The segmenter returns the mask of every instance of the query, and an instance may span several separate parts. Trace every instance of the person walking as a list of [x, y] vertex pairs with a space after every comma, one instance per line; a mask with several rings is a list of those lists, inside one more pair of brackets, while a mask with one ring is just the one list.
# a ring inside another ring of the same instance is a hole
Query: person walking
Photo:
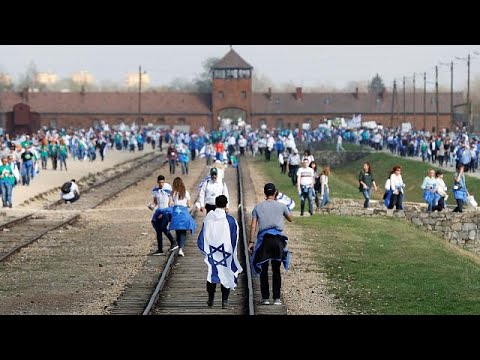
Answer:
[[[250, 231], [250, 239], [248, 248], [251, 255], [251, 264], [253, 275], [260, 275], [262, 302], [263, 305], [270, 305], [270, 293], [268, 277], [268, 273], [269, 261], [272, 265], [273, 297], [273, 305], [282, 305], [280, 297], [281, 293], [281, 278], [280, 267], [282, 263], [287, 271], [290, 259], [290, 253], [287, 248], [288, 238], [282, 233], [284, 229], [284, 218], [291, 222], [293, 221], [293, 215], [285, 205], [275, 200], [277, 190], [273, 183], [269, 183], [264, 186], [265, 201], [255, 206], [252, 212], [252, 217]], [[255, 234], [258, 227], [257, 241], [255, 242]]]
[[463, 207], [469, 194], [466, 187], [465, 177], [464, 173], [464, 169], [465, 165], [463, 163], [459, 163], [457, 167], [457, 171], [454, 175], [454, 182], [453, 191], [454, 197], [457, 203], [457, 205], [453, 211], [454, 212], [458, 212], [463, 213]]
[[216, 197], [220, 195], [225, 195], [228, 202], [229, 195], [227, 185], [223, 179], [219, 181], [218, 178], [218, 169], [213, 166], [210, 170], [210, 179], [204, 182], [200, 190], [199, 196], [200, 210], [202, 213], [206, 208], [207, 214], [212, 210], [215, 210], [216, 207], [215, 202]]
[[320, 207], [323, 208], [330, 203], [329, 192], [329, 184], [330, 168], [328, 165], [324, 165], [322, 171], [322, 173], [320, 177]]
[[297, 188], [298, 192], [301, 202], [301, 216], [305, 215], [304, 214], [305, 205], [305, 201], [308, 197], [309, 208], [309, 212], [312, 217], [313, 213], [314, 191], [315, 176], [314, 170], [308, 166], [310, 162], [307, 156], [302, 161], [303, 166], [297, 171]]
[[191, 207], [191, 200], [189, 192], [186, 189], [183, 181], [180, 177], [176, 177], [173, 182], [172, 189], [172, 194], [169, 200], [169, 206], [173, 206], [171, 222], [170, 223], [169, 230], [176, 230], [176, 240], [180, 248], [178, 254], [180, 256], [185, 256], [184, 249], [187, 231], [191, 231], [192, 235], [196, 228], [196, 224], [189, 212], [189, 208]]
[[157, 250], [151, 255], [157, 256], [161, 256], [165, 254], [163, 251], [163, 233], [170, 241], [170, 246], [169, 251], [172, 251], [178, 248], [178, 244], [174, 239], [167, 227], [171, 219], [172, 210], [169, 206], [169, 201], [172, 191], [172, 186], [165, 182], [165, 178], [162, 174], [157, 177], [157, 186], [152, 189], [153, 203], [151, 209], [157, 208], [152, 217], [151, 223], [156, 232], [157, 246]]
[[437, 192], [439, 196], [438, 202], [434, 210], [436, 210], [440, 213], [444, 208], [445, 210], [445, 202], [448, 200], [447, 187], [443, 179], [443, 172], [437, 169], [436, 174]]
[[426, 176], [423, 181], [421, 187], [423, 191], [423, 198], [427, 203], [428, 207], [426, 212], [430, 213], [435, 210], [437, 204], [439, 200], [440, 196], [437, 191], [437, 182], [435, 176], [435, 169], [429, 169]]
[[401, 173], [401, 167], [397, 165], [393, 167], [392, 172], [390, 176], [390, 188], [392, 192], [390, 203], [387, 209], [393, 209], [394, 205], [396, 208], [396, 210], [403, 210], [403, 203], [405, 183], [403, 181]]
[[224, 195], [219, 195], [215, 200], [215, 210], [209, 212], [205, 218], [197, 240], [197, 244], [204, 257], [204, 262], [207, 264], [208, 270], [206, 287], [208, 295], [207, 306], [212, 307], [214, 303], [214, 298], [217, 284], [221, 283], [222, 303], [222, 309], [228, 308], [228, 298], [231, 290], [236, 289], [238, 276], [243, 270], [238, 260], [237, 254], [238, 238], [239, 240], [238, 224], [235, 218], [228, 214], [228, 198]]
[[368, 208], [371, 195], [371, 189], [373, 185], [374, 191], [378, 191], [378, 189], [373, 176], [371, 166], [369, 162], [363, 164], [362, 169], [359, 174], [358, 181], [359, 179], [359, 190], [363, 195], [365, 200], [364, 203], [364, 208]]
[[8, 159], [7, 156], [3, 156], [1, 160], [0, 171], [0, 192], [2, 199], [2, 207], [5, 208], [7, 207], [12, 208], [12, 190], [15, 179], [13, 171], [11, 167], [8, 163]]

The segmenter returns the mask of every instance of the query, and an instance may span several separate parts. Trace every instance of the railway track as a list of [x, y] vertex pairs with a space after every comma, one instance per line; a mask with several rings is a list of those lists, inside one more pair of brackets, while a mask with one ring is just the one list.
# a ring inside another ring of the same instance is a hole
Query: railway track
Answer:
[[[185, 248], [185, 257], [178, 257], [177, 250], [169, 254], [167, 258], [163, 257], [149, 257], [143, 270], [132, 282], [119, 300], [115, 303], [110, 312], [114, 315], [243, 315], [270, 314], [286, 314], [286, 306], [256, 306], [260, 302], [259, 293], [259, 281], [253, 279], [249, 264], [250, 260], [247, 245], [247, 213], [251, 211], [255, 203], [254, 198], [246, 205], [244, 194], [253, 192], [244, 190], [244, 183], [248, 188], [252, 184], [247, 166], [242, 167], [226, 169], [225, 180], [229, 189], [230, 200], [229, 207], [229, 213], [237, 219], [239, 226], [239, 246], [238, 253], [243, 270], [238, 279], [238, 287], [229, 294], [229, 309], [222, 309], [220, 288], [218, 286], [213, 308], [206, 305], [208, 296], [206, 290], [207, 267], [200, 252], [197, 247], [196, 242], [205, 215], [197, 212], [193, 208], [191, 213], [197, 223], [197, 230], [195, 234], [188, 236]], [[155, 268], [159, 271], [154, 274]]]
[[75, 223], [84, 210], [95, 208], [104, 202], [110, 199], [120, 192], [135, 184], [163, 166], [162, 158], [155, 153], [151, 153], [138, 160], [138, 164], [99, 183], [81, 189], [81, 199], [73, 205], [69, 205], [60, 200], [49, 206], [45, 209], [26, 215], [3, 224], [0, 228], [1, 233], [0, 246], [0, 261], [4, 261], [21, 249], [29, 245], [37, 240], [47, 233], [60, 227]]

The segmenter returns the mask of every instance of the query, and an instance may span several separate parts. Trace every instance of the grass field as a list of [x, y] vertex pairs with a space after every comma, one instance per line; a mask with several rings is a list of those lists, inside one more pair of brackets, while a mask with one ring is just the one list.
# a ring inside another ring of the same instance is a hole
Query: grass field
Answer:
[[[478, 262], [453, 249], [447, 242], [417, 228], [406, 221], [395, 218], [386, 219], [339, 216], [314, 216], [305, 218], [295, 218], [295, 224], [301, 226], [311, 234], [309, 241], [313, 248], [319, 268], [327, 274], [329, 281], [329, 291], [336, 294], [346, 306], [347, 313], [355, 314], [480, 314], [480, 267]], [[333, 170], [330, 181], [333, 198], [363, 198], [358, 191], [357, 177], [364, 160], [371, 163], [375, 174], [386, 174], [396, 163], [403, 167], [404, 180], [407, 185], [406, 200], [422, 202], [420, 187], [429, 165], [380, 153], [373, 153], [363, 159]], [[254, 160], [277, 187], [298, 202], [298, 195], [287, 175], [281, 175], [277, 162], [266, 163], [263, 159]], [[478, 193], [480, 180], [467, 178], [467, 185], [471, 193]], [[447, 174], [444, 179], [451, 190], [452, 176]], [[378, 184], [383, 189], [385, 176], [379, 176]], [[375, 198], [379, 199], [383, 194], [383, 190], [377, 193]]]
[[[424, 203], [422, 196], [423, 192], [420, 187], [427, 173], [428, 169], [432, 168], [436, 170], [440, 169], [429, 164], [394, 156], [381, 152], [377, 153], [371, 153], [359, 160], [351, 162], [340, 167], [332, 169], [329, 181], [331, 198], [364, 199], [358, 188], [358, 176], [364, 162], [370, 162], [376, 183], [379, 189], [377, 192], [372, 191], [372, 199], [377, 200], [381, 200], [383, 196], [385, 182], [393, 166], [398, 165], [402, 166], [402, 177], [406, 185], [404, 201]], [[480, 199], [480, 179], [466, 176], [467, 189], [476, 199]], [[272, 156], [272, 160], [269, 164], [259, 159], [255, 160], [265, 165], [265, 171], [267, 175], [272, 176], [280, 172], [278, 162]], [[444, 180], [448, 188], [448, 194], [450, 195], [449, 204], [455, 205], [452, 190], [453, 184], [453, 167], [451, 172], [444, 171]], [[298, 197], [295, 188], [288, 189], [288, 186], [283, 186], [279, 188], [290, 196]], [[292, 184], [290, 178], [285, 176], [286, 179], [279, 178], [279, 184], [284, 185]]]

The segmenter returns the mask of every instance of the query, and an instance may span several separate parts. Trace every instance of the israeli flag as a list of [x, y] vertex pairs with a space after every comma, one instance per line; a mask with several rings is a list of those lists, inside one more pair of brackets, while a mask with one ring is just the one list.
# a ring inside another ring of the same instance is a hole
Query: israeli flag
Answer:
[[207, 281], [211, 283], [220, 283], [225, 287], [229, 289], [234, 289], [237, 285], [237, 280], [238, 276], [243, 270], [237, 258], [238, 232], [238, 222], [230, 215], [226, 214], [225, 210], [221, 209], [217, 209], [208, 213], [204, 220], [202, 229], [197, 240], [197, 245], [204, 256], [204, 260], [207, 265], [208, 269]]
[[280, 192], [279, 192], [276, 199], [279, 202], [287, 206], [287, 207], [290, 212], [294, 209], [295, 205], [295, 204], [294, 200], [290, 198], [286, 195]]

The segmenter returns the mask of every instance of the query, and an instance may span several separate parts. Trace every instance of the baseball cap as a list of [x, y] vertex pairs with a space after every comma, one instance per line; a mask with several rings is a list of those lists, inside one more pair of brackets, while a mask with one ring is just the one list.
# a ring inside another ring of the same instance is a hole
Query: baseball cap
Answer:
[[273, 195], [275, 193], [276, 189], [274, 184], [272, 183], [267, 183], [264, 187], [264, 194], [267, 195]]
[[218, 175], [218, 171], [217, 168], [211, 168], [210, 173], [210, 175]]

